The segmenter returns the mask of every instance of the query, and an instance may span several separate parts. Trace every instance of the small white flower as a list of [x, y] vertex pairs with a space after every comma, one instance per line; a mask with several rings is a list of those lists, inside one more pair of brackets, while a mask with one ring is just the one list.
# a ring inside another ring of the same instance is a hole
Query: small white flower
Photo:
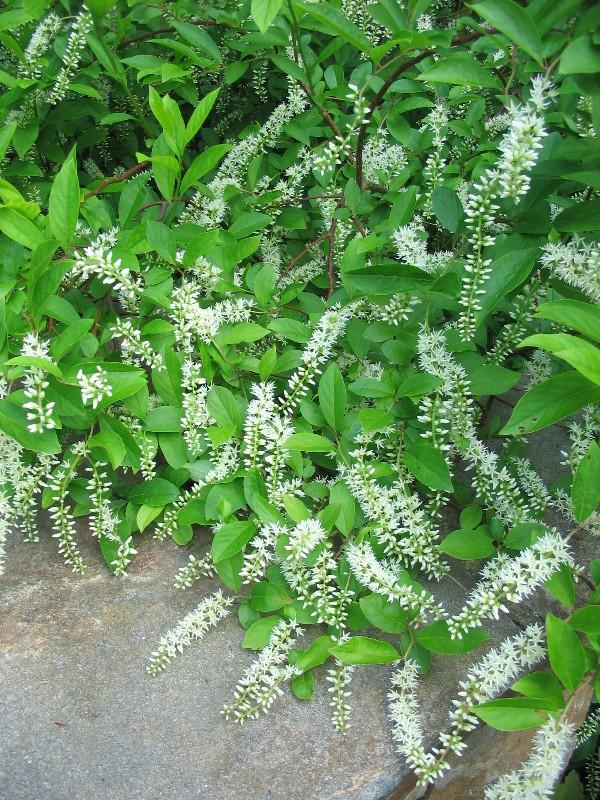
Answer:
[[77, 379], [81, 392], [83, 404], [86, 405], [91, 401], [93, 409], [96, 409], [103, 400], [112, 396], [112, 388], [108, 380], [108, 373], [98, 365], [96, 371], [87, 377], [81, 369], [77, 374]]

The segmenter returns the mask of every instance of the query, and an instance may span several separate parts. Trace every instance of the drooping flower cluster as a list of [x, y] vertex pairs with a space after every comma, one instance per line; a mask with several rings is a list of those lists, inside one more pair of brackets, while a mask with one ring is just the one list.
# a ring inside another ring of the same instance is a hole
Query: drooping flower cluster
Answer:
[[500, 158], [495, 167], [486, 171], [473, 186], [465, 204], [466, 225], [470, 250], [467, 254], [465, 269], [467, 276], [464, 281], [459, 301], [464, 308], [458, 322], [458, 329], [463, 340], [467, 341], [473, 338], [478, 322], [478, 313], [481, 308], [480, 298], [485, 292], [484, 288], [491, 271], [491, 259], [484, 254], [485, 249], [494, 244], [496, 238], [491, 232], [496, 212], [500, 209], [495, 201], [499, 198], [511, 198], [516, 202], [528, 191], [530, 183], [528, 172], [536, 162], [542, 139], [545, 135], [542, 113], [553, 96], [552, 84], [542, 75], [533, 78], [529, 103], [509, 108], [510, 124], [500, 143]]
[[182, 365], [182, 382], [183, 396], [182, 405], [183, 413], [182, 422], [183, 436], [187, 447], [191, 454], [195, 456], [203, 452], [205, 448], [205, 439], [203, 433], [208, 426], [214, 423], [207, 406], [207, 398], [209, 387], [206, 381], [202, 376], [200, 365], [194, 362], [192, 358], [186, 357]]
[[276, 523], [269, 523], [262, 526], [257, 535], [250, 540], [250, 549], [246, 551], [240, 574], [244, 584], [252, 583], [261, 580], [265, 575], [268, 566], [277, 560], [275, 549], [276, 540], [281, 535], [287, 533], [287, 529]]
[[234, 691], [234, 700], [222, 708], [226, 719], [232, 717], [240, 724], [259, 717], [261, 713], [267, 713], [275, 699], [283, 693], [282, 684], [298, 674], [296, 668], [286, 663], [289, 652], [303, 632], [295, 620], [281, 619], [273, 628], [268, 644], [261, 650], [257, 658], [244, 673]]
[[417, 267], [431, 273], [437, 272], [444, 268], [453, 256], [452, 252], [444, 251], [429, 253], [427, 247], [427, 235], [422, 221], [418, 216], [411, 221], [395, 230], [392, 234], [392, 239], [396, 248], [397, 257], [402, 263]]
[[441, 560], [437, 545], [438, 531], [421, 506], [418, 496], [410, 491], [407, 478], [402, 472], [396, 472], [392, 485], [388, 486], [380, 485], [373, 477], [373, 468], [366, 463], [365, 458], [366, 451], [363, 447], [351, 453], [354, 463], [349, 467], [344, 467], [339, 471], [366, 517], [373, 523], [375, 536], [380, 543], [384, 545], [386, 554], [399, 558], [408, 566], [418, 565], [425, 573], [439, 578], [448, 570]]
[[600, 433], [600, 410], [595, 406], [589, 406], [583, 407], [580, 418], [569, 423], [569, 432], [570, 446], [569, 450], [560, 452], [563, 458], [562, 464], [569, 466], [573, 472], [575, 471], [588, 450], [592, 442]]
[[281, 403], [282, 412], [287, 415], [291, 414], [315, 382], [321, 371], [320, 367], [330, 358], [333, 348], [337, 341], [343, 334], [350, 319], [356, 311], [358, 303], [351, 303], [343, 307], [336, 304], [324, 312], [320, 318], [302, 354], [302, 363], [290, 378]]
[[402, 582], [399, 576], [392, 566], [379, 561], [368, 542], [364, 541], [357, 544], [349, 544], [346, 549], [346, 556], [352, 572], [357, 581], [372, 591], [400, 604], [406, 610], [418, 612], [415, 618], [418, 622], [428, 617], [435, 619], [445, 618], [446, 613], [442, 606], [432, 598], [430, 594], [423, 589], [418, 592], [409, 581]]
[[507, 357], [517, 346], [523, 337], [527, 324], [533, 316], [547, 289], [546, 283], [538, 272], [526, 285], [521, 293], [514, 299], [509, 312], [510, 322], [504, 325], [493, 346], [487, 355], [486, 362], [501, 365]]
[[138, 298], [144, 289], [139, 277], [132, 275], [130, 269], [123, 266], [121, 258], [114, 258], [112, 251], [116, 240], [117, 230], [112, 230], [105, 234], [101, 234], [82, 251], [78, 251], [70, 274], [82, 282], [92, 277], [99, 278], [104, 284], [113, 288], [118, 294], [127, 310], [135, 310]]
[[86, 36], [92, 27], [92, 16], [87, 9], [83, 9], [76, 17], [71, 27], [67, 41], [67, 45], [62, 57], [63, 66], [55, 79], [53, 87], [47, 94], [46, 101], [51, 105], [55, 105], [64, 99], [71, 81], [78, 69], [86, 42]]
[[419, 687], [419, 669], [416, 663], [410, 659], [392, 676], [392, 688], [388, 695], [389, 703], [389, 714], [393, 727], [392, 733], [398, 749], [416, 775], [419, 784], [431, 783], [438, 778], [450, 767], [447, 758], [450, 752], [460, 756], [466, 746], [463, 740], [464, 734], [474, 729], [479, 721], [473, 712], [475, 706], [502, 693], [521, 672], [537, 663], [544, 657], [545, 651], [542, 645], [543, 630], [534, 623], [515, 636], [507, 638], [496, 648], [490, 651], [468, 671], [464, 680], [459, 683], [458, 699], [453, 701], [453, 708], [450, 712], [450, 725], [448, 730], [440, 734], [439, 744], [427, 752], [424, 745], [424, 737], [417, 694]]
[[276, 107], [267, 120], [256, 133], [251, 134], [237, 144], [227, 155], [208, 187], [212, 196], [208, 200], [205, 195], [199, 192], [194, 195], [185, 212], [180, 218], [181, 222], [190, 221], [202, 226], [215, 227], [221, 223], [228, 211], [228, 205], [224, 196], [228, 186], [240, 186], [248, 165], [254, 157], [276, 142], [286, 124], [306, 108], [307, 101], [299, 86], [295, 82], [290, 82], [287, 100]]
[[295, 561], [302, 560], [321, 542], [326, 538], [326, 532], [318, 520], [309, 518], [298, 523], [289, 533], [289, 540], [285, 548], [289, 558]]
[[78, 465], [86, 449], [73, 446], [71, 452], [55, 470], [48, 480], [48, 488], [53, 496], [53, 502], [49, 509], [49, 513], [54, 530], [53, 537], [58, 540], [59, 550], [65, 562], [75, 572], [83, 573], [86, 568], [77, 546], [76, 539], [76, 525], [73, 513], [68, 500], [69, 486], [76, 474]]
[[303, 562], [290, 559], [281, 562], [281, 568], [285, 578], [306, 610], [311, 614], [314, 622], [329, 625], [341, 632], [346, 626], [348, 607], [355, 592], [347, 587], [340, 588], [338, 581], [338, 563], [331, 546], [328, 542], [318, 554], [312, 566], [307, 566]]
[[[443, 383], [437, 391], [440, 399], [426, 399], [422, 404], [419, 420], [432, 425], [430, 438], [438, 444], [438, 439], [442, 440], [442, 449], [448, 451], [447, 440], [465, 461], [467, 469], [474, 471], [472, 482], [479, 499], [494, 510], [499, 518], [511, 525], [526, 521], [532, 507], [537, 506], [539, 495], [539, 484], [536, 483], [536, 496], [532, 498], [526, 494], [526, 486], [520, 486], [506, 465], [502, 465], [500, 457], [483, 443], [477, 435], [476, 414], [465, 369], [455, 361], [447, 349], [444, 331], [429, 331], [421, 330], [417, 343], [417, 350], [419, 362], [423, 370], [438, 377]], [[531, 471], [527, 479], [531, 484]]]
[[327, 672], [326, 680], [331, 684], [328, 688], [328, 692], [331, 693], [330, 705], [333, 710], [332, 715], [332, 724], [335, 730], [343, 734], [347, 733], [350, 722], [351, 707], [348, 702], [351, 692], [345, 688], [350, 684], [356, 666], [343, 663], [336, 660], [334, 667], [330, 668]]
[[452, 637], [462, 638], [463, 633], [472, 628], [479, 627], [485, 619], [498, 619], [499, 613], [508, 611], [507, 602], [517, 603], [532, 594], [536, 588], [546, 582], [563, 564], [572, 565], [573, 561], [570, 549], [564, 539], [556, 531], [548, 530], [538, 540], [514, 557], [502, 554], [487, 562], [482, 570], [481, 579], [469, 595], [461, 611], [447, 621]]
[[212, 557], [210, 553], [199, 559], [191, 553], [187, 564], [179, 569], [174, 582], [174, 588], [188, 588], [192, 586], [195, 581], [199, 580], [203, 577], [212, 577], [214, 574], [214, 565]]
[[[56, 427], [56, 422], [53, 416], [55, 401], [46, 401], [46, 391], [49, 386], [46, 370], [41, 366], [36, 365], [27, 368], [23, 380], [24, 393], [27, 400], [23, 405], [28, 423], [28, 430], [33, 433], [42, 433], [46, 430], [50, 430]], [[49, 348], [49, 342], [40, 339], [37, 333], [29, 333], [24, 338], [21, 352], [22, 356], [37, 359], [48, 360], [50, 367]]]
[[181, 285], [173, 291], [170, 315], [174, 325], [174, 331], [177, 342], [186, 353], [193, 353], [196, 340], [209, 345], [224, 324], [249, 321], [254, 303], [251, 299], [243, 297], [222, 301], [206, 306], [200, 306], [200, 299], [201, 291], [197, 283], [184, 280]]
[[549, 243], [543, 246], [543, 251], [540, 261], [541, 265], [550, 270], [558, 277], [567, 283], [579, 289], [589, 297], [595, 304], [600, 305], [600, 246], [595, 242], [586, 242], [576, 237], [567, 243]]
[[274, 384], [266, 382], [253, 384], [250, 391], [253, 396], [249, 403], [247, 408], [244, 429], [244, 464], [249, 469], [253, 469], [258, 466], [267, 449], [268, 443], [268, 432], [276, 412], [276, 404], [274, 396]]
[[123, 362], [129, 364], [140, 367], [147, 366], [158, 371], [163, 370], [165, 366], [162, 354], [154, 351], [149, 343], [143, 339], [140, 331], [130, 319], [118, 319], [112, 328], [113, 336], [121, 339], [121, 353]]
[[521, 768], [502, 777], [485, 791], [485, 800], [541, 800], [552, 797], [555, 783], [559, 778], [569, 757], [573, 745], [574, 727], [569, 723], [552, 717], [535, 733], [531, 753]]
[[363, 150], [363, 174], [366, 180], [376, 183], [383, 181], [386, 186], [392, 178], [400, 174], [407, 164], [407, 158], [405, 150], [401, 145], [391, 143], [386, 130], [379, 130], [377, 135], [368, 139]]
[[175, 658], [178, 653], [182, 653], [185, 647], [191, 645], [193, 641], [202, 639], [210, 629], [214, 627], [230, 613], [230, 608], [234, 599], [225, 595], [219, 590], [201, 601], [194, 610], [190, 612], [171, 630], [161, 638], [156, 649], [152, 654], [147, 669], [153, 677], [160, 672]]
[[39, 78], [42, 73], [42, 65], [39, 61], [43, 55], [50, 47], [55, 37], [60, 30], [62, 23], [59, 16], [51, 11], [47, 16], [42, 19], [32, 34], [28, 44], [23, 53], [23, 60], [19, 67], [19, 73], [27, 78], [34, 79]]

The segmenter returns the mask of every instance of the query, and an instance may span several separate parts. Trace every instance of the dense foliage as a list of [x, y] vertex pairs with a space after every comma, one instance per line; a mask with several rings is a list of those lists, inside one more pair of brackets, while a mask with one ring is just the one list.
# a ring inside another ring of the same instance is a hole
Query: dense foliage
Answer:
[[[175, 2], [26, 0], [5, 3], [0, 16], [0, 166], [0, 344], [2, 349], [0, 550], [15, 529], [36, 540], [38, 506], [48, 509], [59, 549], [73, 571], [84, 572], [75, 518], [85, 517], [114, 575], [126, 573], [140, 535], [187, 545], [200, 526], [213, 528], [210, 550], [193, 556], [175, 580], [183, 588], [215, 573], [226, 588], [204, 598], [158, 645], [148, 668], [152, 675], [237, 606], [245, 647], [261, 651], [223, 711], [241, 723], [267, 710], [287, 682], [300, 700], [312, 695], [313, 669], [327, 662], [335, 728], [345, 733], [350, 719], [349, 689], [355, 665], [398, 662], [390, 692], [390, 715], [397, 747], [423, 783], [437, 779], [465, 747], [463, 736], [481, 721], [505, 731], [540, 726], [529, 761], [486, 791], [487, 799], [548, 797], [571, 746], [570, 699], [581, 684], [596, 681], [600, 643], [600, 593], [576, 609], [575, 579], [584, 571], [600, 582], [600, 563], [576, 564], [572, 543], [599, 533], [600, 267], [600, 7], [581, 0], [483, 0], [468, 6], [443, 0]], [[466, 673], [436, 749], [425, 749], [416, 691], [433, 657], [472, 651], [488, 641], [494, 619], [543, 585], [559, 600], [564, 611], [487, 651]], [[525, 436], [567, 417], [571, 443], [548, 488], [524, 455]], [[448, 613], [435, 594], [455, 559], [480, 562], [481, 576], [457, 614]], [[524, 391], [503, 428], [492, 400], [518, 386]], [[317, 624], [319, 633], [304, 650], [297, 646], [302, 632]], [[559, 530], [547, 523], [550, 511], [564, 521]], [[455, 508], [461, 513], [457, 529], [447, 532]]]

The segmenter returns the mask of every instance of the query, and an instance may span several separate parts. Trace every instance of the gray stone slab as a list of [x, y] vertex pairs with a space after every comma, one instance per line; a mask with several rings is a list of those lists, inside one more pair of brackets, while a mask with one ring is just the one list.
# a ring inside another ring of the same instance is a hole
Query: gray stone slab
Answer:
[[[90, 567], [83, 578], [67, 573], [47, 531], [42, 530], [39, 544], [26, 544], [14, 536], [10, 542], [6, 575], [0, 580], [0, 676], [2, 712], [0, 718], [0, 799], [5, 800], [154, 800], [203, 798], [221, 800], [383, 800], [409, 776], [394, 750], [386, 719], [386, 695], [391, 667], [359, 668], [352, 682], [353, 727], [346, 737], [331, 730], [324, 670], [317, 674], [315, 698], [302, 703], [288, 694], [276, 702], [269, 715], [242, 727], [224, 720], [219, 712], [252, 655], [241, 648], [241, 630], [234, 616], [175, 661], [154, 680], [145, 674], [146, 660], [158, 637], [218, 584], [207, 581], [197, 589], [177, 590], [172, 587], [173, 577], [188, 555], [173, 544], [140, 539], [138, 555], [127, 578], [115, 579], [106, 572], [91, 536], [81, 533], [82, 550]], [[424, 710], [426, 728], [435, 733], [443, 724], [466, 658], [456, 657], [438, 661], [428, 677]], [[460, 606], [462, 592], [451, 580], [438, 590], [450, 609]], [[506, 617], [497, 630], [502, 637], [517, 630]]]

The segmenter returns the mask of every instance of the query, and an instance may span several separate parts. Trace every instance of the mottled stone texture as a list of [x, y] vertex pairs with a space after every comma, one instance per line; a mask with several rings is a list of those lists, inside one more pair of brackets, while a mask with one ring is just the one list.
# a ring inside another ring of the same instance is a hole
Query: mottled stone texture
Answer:
[[[252, 655], [241, 648], [242, 633], [234, 616], [175, 661], [155, 680], [145, 674], [146, 660], [158, 637], [218, 584], [208, 580], [187, 591], [171, 587], [177, 568], [186, 562], [188, 554], [174, 544], [139, 538], [136, 544], [140, 552], [125, 579], [112, 578], [101, 560], [96, 543], [84, 529], [79, 540], [89, 568], [83, 579], [66, 571], [46, 526], [41, 525], [39, 544], [25, 544], [15, 536], [10, 542], [6, 575], [0, 580], [0, 800], [315, 800], [409, 800], [422, 796], [393, 748], [386, 717], [386, 695], [391, 667], [359, 668], [352, 682], [353, 727], [346, 738], [332, 732], [323, 667], [316, 669], [316, 697], [304, 703], [287, 694], [276, 703], [269, 715], [242, 728], [221, 718], [220, 710]], [[521, 762], [527, 750], [529, 734], [502, 734], [480, 728], [469, 737], [470, 748], [453, 773], [428, 797], [449, 800], [481, 798], [483, 785]], [[433, 740], [446, 719], [449, 701], [470, 657], [437, 658], [426, 682], [422, 700], [425, 725]], [[450, 579], [435, 589], [449, 609], [459, 608], [463, 591]], [[513, 609], [513, 617], [522, 623], [534, 617], [549, 601], [540, 594], [529, 606]], [[494, 627], [498, 639], [517, 631], [517, 625], [506, 616]], [[477, 570], [470, 565], [454, 574], [465, 587], [476, 579]]]

